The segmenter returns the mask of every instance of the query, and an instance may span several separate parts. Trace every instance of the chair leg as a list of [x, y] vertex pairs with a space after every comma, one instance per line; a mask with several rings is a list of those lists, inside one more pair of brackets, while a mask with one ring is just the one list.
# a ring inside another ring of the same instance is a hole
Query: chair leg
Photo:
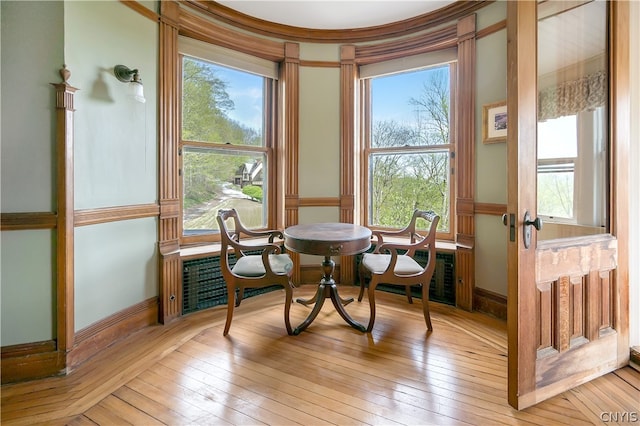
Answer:
[[237, 305], [235, 301], [235, 287], [231, 286], [227, 286], [228, 297], [227, 310], [227, 314], [225, 326], [223, 333], [223, 337], [224, 336], [228, 335], [234, 311], [234, 307]]
[[239, 306], [244, 296], [244, 287], [240, 287], [238, 292], [236, 296], [236, 300], [235, 305], [237, 307]]
[[368, 292], [368, 296], [370, 308], [370, 317], [366, 332], [371, 332], [373, 328], [375, 321], [376, 310], [375, 301], [375, 290], [377, 286], [376, 280], [372, 277], [369, 283]]
[[411, 286], [407, 285], [406, 287], [405, 285], [405, 291], [407, 299], [409, 304], [413, 304], [411, 290]]
[[293, 300], [293, 290], [294, 286], [292, 282], [288, 281], [287, 285], [290, 287], [285, 287], [285, 302], [284, 317], [285, 325], [288, 335], [293, 335], [293, 332], [290, 320], [290, 311]]
[[358, 298], [358, 302], [361, 302], [364, 294], [365, 286], [365, 274], [362, 266], [360, 266], [359, 271], [359, 278], [360, 286]]
[[423, 312], [428, 331], [432, 331], [433, 329], [430, 317], [429, 306], [429, 285], [422, 284], [422, 296]]

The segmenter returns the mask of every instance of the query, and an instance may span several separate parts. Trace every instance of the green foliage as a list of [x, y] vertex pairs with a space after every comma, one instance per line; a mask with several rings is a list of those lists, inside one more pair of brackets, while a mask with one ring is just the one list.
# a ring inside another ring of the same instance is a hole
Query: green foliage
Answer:
[[182, 115], [183, 119], [182, 128], [182, 139], [198, 141], [223, 141], [223, 129], [227, 127], [226, 122], [228, 121], [227, 112], [234, 109], [234, 104], [227, 92], [227, 84], [216, 76], [214, 70], [204, 63], [186, 57], [183, 62], [183, 80]]
[[424, 82], [420, 97], [408, 99], [409, 104], [415, 105], [417, 120], [409, 125], [403, 125], [395, 121], [375, 121], [373, 125], [371, 145], [376, 148], [402, 148], [396, 151], [375, 154], [370, 156], [371, 200], [371, 219], [373, 224], [389, 227], [401, 227], [407, 224], [415, 208], [435, 210], [441, 217], [439, 230], [449, 230], [450, 215], [449, 172], [449, 151], [443, 148], [428, 152], [417, 152], [404, 149], [410, 147], [442, 145], [449, 145], [449, 104], [448, 67], [440, 70], [430, 71], [428, 80]]
[[235, 108], [234, 103], [227, 92], [229, 84], [217, 77], [214, 65], [188, 58], [183, 60], [182, 135], [183, 140], [258, 146], [262, 144], [262, 138], [260, 133], [229, 118], [228, 112]]
[[[231, 119], [227, 114], [236, 107], [228, 92], [228, 83], [218, 77], [215, 66], [209, 63], [186, 57], [183, 62], [182, 113], [182, 140], [222, 144], [259, 146], [263, 143], [261, 133]], [[222, 199], [224, 189], [233, 182], [235, 173], [241, 165], [254, 160], [251, 156], [238, 151], [233, 152], [195, 147], [184, 147], [182, 154], [183, 196], [185, 209], [196, 209], [200, 206], [217, 202]]]
[[248, 185], [243, 188], [242, 191], [245, 195], [249, 196], [251, 199], [256, 200], [260, 202], [263, 200], [263, 191], [261, 187], [252, 185]]
[[574, 190], [573, 173], [538, 173], [538, 214], [561, 218], [571, 219], [574, 215], [573, 210], [573, 198]]

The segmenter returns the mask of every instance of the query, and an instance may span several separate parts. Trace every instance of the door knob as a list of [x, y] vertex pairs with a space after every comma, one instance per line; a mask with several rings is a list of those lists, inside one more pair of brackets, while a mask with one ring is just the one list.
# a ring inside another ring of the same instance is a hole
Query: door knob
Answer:
[[537, 217], [533, 220], [531, 220], [530, 212], [526, 211], [523, 222], [524, 224], [523, 228], [524, 246], [528, 249], [530, 245], [531, 239], [531, 226], [535, 227], [539, 231], [542, 227], [542, 223], [541, 218]]
[[507, 213], [504, 213], [502, 216], [502, 222], [504, 226], [507, 226], [508, 224], [508, 218]]
[[531, 225], [535, 227], [537, 231], [541, 230], [542, 226], [542, 222], [540, 218], [538, 217], [532, 221], [527, 219], [526, 215], [525, 218], [525, 225]]

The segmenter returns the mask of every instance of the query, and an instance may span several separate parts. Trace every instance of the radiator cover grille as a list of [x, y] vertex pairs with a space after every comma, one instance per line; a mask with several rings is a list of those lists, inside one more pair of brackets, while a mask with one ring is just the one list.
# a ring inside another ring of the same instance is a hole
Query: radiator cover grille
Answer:
[[[219, 255], [183, 261], [183, 294], [182, 315], [198, 311], [222, 304], [226, 304], [228, 300], [225, 281], [222, 275]], [[455, 306], [455, 254], [447, 252], [436, 252], [436, 268], [430, 284], [429, 295], [430, 300]], [[278, 285], [268, 287], [245, 290], [244, 298], [250, 297], [280, 289]], [[380, 284], [377, 288], [381, 290], [395, 293], [404, 294], [403, 287]], [[427, 252], [417, 252], [415, 259], [423, 265], [427, 260]], [[422, 297], [419, 286], [412, 286], [412, 295], [418, 298]], [[356, 267], [361, 260], [362, 255], [356, 255]], [[230, 255], [229, 260], [232, 266], [235, 262], [235, 257]]]
[[[448, 252], [436, 252], [436, 267], [430, 283], [429, 292], [429, 300], [456, 306], [455, 305], [455, 254]], [[404, 287], [398, 286], [379, 284], [376, 289], [394, 293], [404, 294]], [[416, 252], [414, 259], [424, 267], [428, 259], [427, 252]], [[411, 288], [413, 297], [421, 298], [421, 291], [420, 286], [412, 286]], [[361, 262], [362, 255], [356, 257], [357, 266]], [[373, 251], [375, 247], [372, 247], [369, 252]]]
[[[219, 256], [213, 256], [204, 258], [188, 260], [183, 261], [183, 295], [182, 314], [186, 314], [209, 308], [217, 305], [226, 304], [228, 300], [225, 282], [222, 273]], [[245, 289], [244, 298], [246, 298], [276, 290], [283, 288], [278, 285], [268, 287], [249, 289]], [[230, 255], [229, 260], [232, 267], [235, 263], [235, 257]]]

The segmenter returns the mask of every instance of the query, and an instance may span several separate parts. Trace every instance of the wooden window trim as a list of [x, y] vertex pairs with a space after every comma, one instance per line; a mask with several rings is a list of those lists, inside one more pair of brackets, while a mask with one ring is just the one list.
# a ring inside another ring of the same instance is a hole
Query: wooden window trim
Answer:
[[[454, 24], [432, 32], [416, 36], [406, 40], [395, 40], [390, 42], [364, 46], [355, 48], [355, 62], [360, 65], [386, 61], [408, 56], [448, 49], [456, 47], [461, 40], [468, 38], [468, 33], [460, 34], [459, 24]], [[368, 170], [368, 155], [375, 150], [369, 148], [365, 141], [370, 139], [369, 131], [370, 125], [370, 85], [368, 80], [359, 80], [361, 108], [359, 114], [361, 126], [360, 131], [360, 148], [361, 161], [360, 176], [361, 182], [367, 182]], [[451, 102], [451, 111], [455, 111], [459, 103], [458, 94], [467, 93], [472, 89], [468, 83], [472, 81], [473, 77], [458, 75], [461, 69], [475, 71], [475, 63], [470, 67], [459, 67], [458, 62], [465, 59], [458, 53], [458, 61], [451, 66], [451, 84], [450, 88]], [[474, 138], [462, 140], [458, 139], [458, 129], [464, 125], [473, 125], [474, 123], [462, 123], [457, 113], [453, 113], [450, 137], [453, 147], [450, 151], [453, 155], [450, 166], [459, 171], [458, 164], [465, 164], [473, 161], [459, 155], [458, 150], [462, 153], [473, 152], [472, 149], [459, 149], [461, 143], [469, 145], [475, 143]], [[457, 182], [460, 178], [454, 172], [450, 176], [450, 193], [451, 197], [450, 208], [450, 232], [438, 233], [438, 239], [445, 241], [456, 241], [458, 233], [459, 235], [456, 202], [459, 196]], [[368, 205], [368, 190], [360, 192], [360, 202], [362, 206]], [[367, 209], [363, 208], [360, 212], [360, 223], [368, 224]], [[475, 182], [475, 175], [470, 181]]]

